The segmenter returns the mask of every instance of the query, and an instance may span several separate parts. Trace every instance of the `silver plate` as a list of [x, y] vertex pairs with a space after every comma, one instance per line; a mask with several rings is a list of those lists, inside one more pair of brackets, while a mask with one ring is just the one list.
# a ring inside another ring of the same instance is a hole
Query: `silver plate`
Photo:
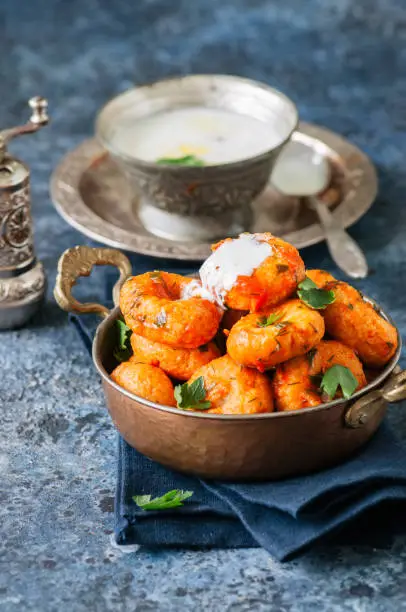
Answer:
[[[138, 198], [127, 180], [114, 162], [95, 139], [88, 139], [65, 157], [52, 174], [50, 186], [52, 199], [58, 211], [67, 222], [84, 234], [101, 243], [128, 251], [152, 256], [195, 261], [201, 261], [210, 254], [210, 242], [185, 242], [168, 240], [151, 234], [142, 224], [137, 215]], [[331, 185], [322, 197], [343, 227], [349, 227], [365, 214], [373, 202], [377, 192], [377, 178], [373, 165], [364, 153], [342, 137], [324, 128], [302, 122], [294, 137], [328, 156], [333, 168]], [[324, 240], [323, 231], [311, 209], [307, 207], [305, 200], [279, 195], [270, 184], [253, 204], [254, 216], [252, 231], [270, 231], [300, 248], [312, 245]]]

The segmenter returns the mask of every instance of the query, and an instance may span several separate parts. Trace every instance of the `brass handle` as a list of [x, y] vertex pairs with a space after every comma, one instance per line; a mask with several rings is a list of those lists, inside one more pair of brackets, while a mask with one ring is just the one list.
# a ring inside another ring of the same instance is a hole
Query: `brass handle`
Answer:
[[381, 389], [375, 390], [362, 397], [351, 405], [345, 416], [345, 421], [348, 426], [354, 428], [362, 427], [382, 410], [384, 409], [386, 403], [394, 403], [406, 400], [406, 371], [401, 371], [399, 367], [396, 367], [389, 379]]
[[395, 403], [400, 402], [406, 399], [406, 370], [402, 371], [397, 371], [392, 375], [388, 381], [384, 386], [381, 391], [382, 395], [386, 402], [391, 403]]
[[110, 265], [115, 266], [119, 269], [120, 277], [114, 286], [113, 291], [113, 301], [116, 306], [119, 301], [119, 293], [122, 285], [127, 278], [132, 274], [132, 270], [130, 262], [126, 256], [116, 249], [104, 248], [94, 248], [86, 246], [76, 246], [65, 251], [60, 258], [58, 264], [58, 271], [54, 291], [54, 296], [59, 306], [64, 310], [68, 312], [89, 313], [96, 313], [105, 318], [109, 313], [108, 308], [98, 303], [81, 303], [72, 296], [72, 288], [75, 284], [78, 278], [82, 276], [89, 276], [94, 265]]

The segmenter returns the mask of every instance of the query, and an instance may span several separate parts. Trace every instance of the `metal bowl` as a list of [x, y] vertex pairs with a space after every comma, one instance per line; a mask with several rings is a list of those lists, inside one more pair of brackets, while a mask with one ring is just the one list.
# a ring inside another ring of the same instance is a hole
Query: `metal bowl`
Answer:
[[[133, 184], [135, 193], [141, 192], [141, 204], [137, 213], [149, 231], [163, 237], [180, 240], [213, 239], [240, 232], [248, 228], [251, 220], [251, 203], [265, 187], [276, 159], [298, 125], [298, 114], [294, 103], [282, 93], [262, 83], [234, 76], [220, 75], [195, 75], [155, 82], [150, 85], [132, 89], [114, 98], [103, 107], [96, 120], [96, 135]], [[113, 134], [119, 122], [140, 119], [165, 110], [194, 106], [202, 106], [227, 110], [257, 118], [266, 123], [277, 118], [279, 127], [283, 127], [283, 136], [277, 146], [259, 155], [234, 162], [201, 167], [167, 166], [145, 161], [124, 153], [114, 141]]]
[[[317, 407], [288, 412], [277, 412], [252, 415], [221, 415], [187, 411], [160, 405], [131, 394], [111, 380], [109, 374], [115, 366], [113, 351], [116, 344], [115, 320], [122, 314], [117, 306], [112, 312], [100, 304], [81, 304], [72, 297], [71, 290], [78, 277], [89, 275], [93, 265], [116, 265], [120, 271], [120, 279], [112, 292], [116, 304], [121, 283], [131, 274], [131, 266], [127, 258], [117, 250], [82, 246], [67, 250], [60, 259], [54, 297], [65, 311], [96, 312], [105, 318], [98, 328], [93, 343], [93, 361], [101, 377], [109, 412], [115, 425], [125, 440], [139, 451], [154, 460], [173, 469], [206, 478], [228, 480], [272, 480], [317, 471], [342, 462], [368, 441], [380, 425], [388, 404], [406, 399], [406, 371], [400, 371], [397, 365], [401, 350], [401, 339], [398, 332], [399, 347], [393, 358], [366, 387], [354, 394], [350, 400], [336, 400]], [[392, 323], [390, 317], [380, 310], [381, 314]]]

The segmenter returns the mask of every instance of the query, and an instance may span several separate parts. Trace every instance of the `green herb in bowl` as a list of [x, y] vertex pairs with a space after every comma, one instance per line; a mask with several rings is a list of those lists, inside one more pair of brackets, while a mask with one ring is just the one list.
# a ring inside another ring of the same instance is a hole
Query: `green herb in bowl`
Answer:
[[320, 289], [310, 278], [306, 277], [305, 280], [299, 283], [297, 293], [299, 298], [309, 307], [315, 309], [323, 309], [335, 301], [335, 295], [333, 291], [329, 290]]
[[132, 350], [130, 340], [131, 335], [131, 331], [129, 327], [120, 319], [116, 319], [117, 338], [118, 342], [116, 347], [113, 353], [115, 358], [119, 362], [123, 362], [128, 361], [132, 354]]
[[193, 166], [198, 167], [205, 166], [205, 162], [200, 158], [192, 154], [187, 155], [177, 158], [173, 158], [169, 157], [165, 158], [160, 158], [156, 160], [156, 163], [162, 165], [188, 166]]

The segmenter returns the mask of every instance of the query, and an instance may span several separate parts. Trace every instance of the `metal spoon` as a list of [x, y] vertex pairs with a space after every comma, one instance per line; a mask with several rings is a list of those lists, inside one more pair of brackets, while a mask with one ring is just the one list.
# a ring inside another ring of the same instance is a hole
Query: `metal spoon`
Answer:
[[317, 195], [323, 192], [328, 187], [331, 177], [331, 167], [326, 157], [312, 148], [301, 142], [293, 140], [288, 143], [279, 157], [272, 173], [271, 180], [274, 187], [281, 193], [291, 196], [307, 197], [309, 203], [317, 215], [324, 232], [328, 248], [333, 260], [347, 275], [353, 278], [365, 278], [368, 273], [368, 265], [364, 254], [360, 247], [353, 239], [339, 224], [326, 205], [318, 199]]

